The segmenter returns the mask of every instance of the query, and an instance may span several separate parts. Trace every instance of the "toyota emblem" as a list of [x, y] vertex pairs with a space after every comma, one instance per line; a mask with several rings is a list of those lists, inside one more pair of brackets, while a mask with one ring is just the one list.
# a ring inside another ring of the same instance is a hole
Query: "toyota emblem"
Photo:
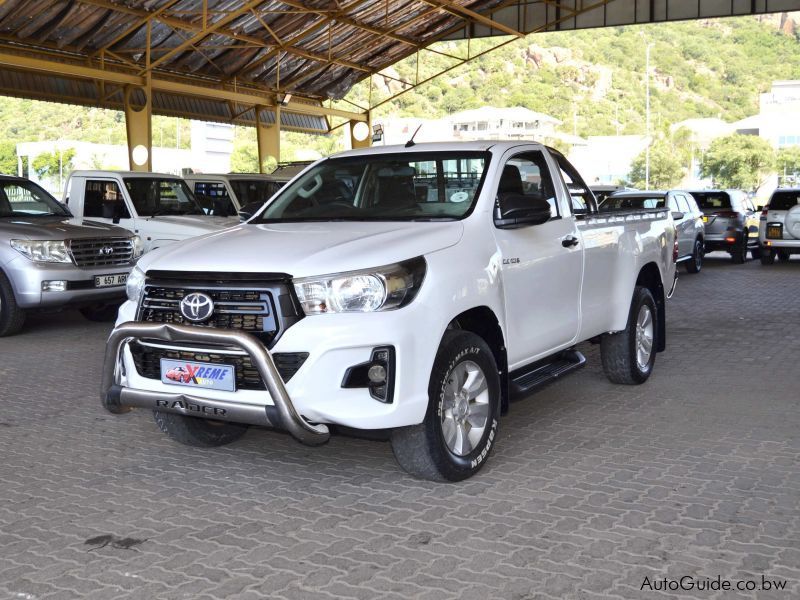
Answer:
[[200, 322], [205, 321], [212, 316], [214, 309], [214, 303], [211, 297], [206, 294], [198, 292], [187, 294], [180, 302], [180, 311], [184, 318], [193, 322]]
[[103, 256], [107, 256], [113, 254], [114, 250], [115, 249], [111, 246], [104, 246], [98, 250], [99, 255]]

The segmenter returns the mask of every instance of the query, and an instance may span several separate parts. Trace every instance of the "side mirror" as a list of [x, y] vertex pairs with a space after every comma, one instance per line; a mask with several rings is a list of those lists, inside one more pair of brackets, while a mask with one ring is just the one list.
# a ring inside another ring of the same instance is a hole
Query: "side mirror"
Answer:
[[677, 211], [672, 211], [671, 213], [673, 220], [678, 221], [683, 219], [685, 215], [683, 212]]
[[519, 194], [506, 194], [497, 197], [494, 222], [497, 228], [504, 229], [512, 229], [532, 225], [542, 224], [551, 218], [551, 205], [544, 199], [526, 196]]
[[247, 204], [241, 207], [239, 211], [240, 222], [245, 222], [247, 221], [258, 212], [263, 205], [263, 202], [256, 201]]

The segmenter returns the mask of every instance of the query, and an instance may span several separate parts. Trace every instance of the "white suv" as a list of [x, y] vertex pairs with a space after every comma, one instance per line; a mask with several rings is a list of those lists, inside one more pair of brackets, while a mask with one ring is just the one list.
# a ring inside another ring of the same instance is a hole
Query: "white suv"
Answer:
[[776, 190], [763, 210], [760, 218], [759, 237], [759, 244], [761, 248], [761, 262], [765, 265], [773, 264], [776, 256], [782, 261], [788, 261], [791, 254], [800, 254], [800, 188], [784, 189]]

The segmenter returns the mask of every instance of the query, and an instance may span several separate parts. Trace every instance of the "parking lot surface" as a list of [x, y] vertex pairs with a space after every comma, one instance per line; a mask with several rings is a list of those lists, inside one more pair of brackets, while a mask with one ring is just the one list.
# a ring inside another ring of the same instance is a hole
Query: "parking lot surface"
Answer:
[[[700, 276], [683, 276], [668, 309], [668, 350], [658, 356], [654, 376], [643, 387], [614, 386], [603, 376], [597, 346], [582, 345], [590, 363], [582, 371], [515, 405], [501, 423], [501, 437], [486, 468], [470, 481], [446, 485], [414, 480], [398, 469], [388, 443], [338, 436], [322, 448], [303, 447], [283, 433], [252, 429], [243, 440], [220, 449], [198, 450], [176, 444], [159, 432], [150, 414], [142, 410], [118, 417], [103, 412], [97, 397], [104, 342], [111, 326], [83, 321], [77, 312], [33, 317], [20, 335], [0, 340], [0, 598], [177, 598], [329, 598], [510, 599], [556, 598], [800, 598], [800, 320], [797, 309], [800, 290], [800, 260], [765, 268], [754, 261], [737, 267], [720, 255], [712, 255]], [[686, 577], [739, 581], [786, 580], [784, 591], [655, 591], [656, 581]]]

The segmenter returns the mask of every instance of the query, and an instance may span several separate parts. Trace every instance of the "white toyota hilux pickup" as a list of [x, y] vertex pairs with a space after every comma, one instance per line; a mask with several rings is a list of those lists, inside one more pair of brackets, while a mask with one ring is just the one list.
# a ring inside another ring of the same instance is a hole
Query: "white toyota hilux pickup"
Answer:
[[114, 414], [138, 407], [153, 409], [158, 427], [181, 443], [212, 447], [238, 439], [251, 424], [281, 428], [308, 445], [324, 443], [332, 427], [385, 432], [401, 466], [413, 475], [436, 480], [461, 480], [480, 470], [497, 440], [498, 423], [511, 401], [581, 366], [585, 361], [575, 345], [588, 340], [600, 343], [604, 370], [612, 382], [635, 385], [649, 379], [657, 352], [665, 349], [665, 303], [675, 286], [677, 249], [674, 224], [668, 210], [598, 213], [592, 193], [562, 154], [536, 143], [477, 142], [408, 145], [349, 151], [318, 162], [295, 178], [249, 221], [231, 229], [171, 245], [143, 256], [128, 281], [128, 297], [107, 345], [101, 395], [104, 406]]

